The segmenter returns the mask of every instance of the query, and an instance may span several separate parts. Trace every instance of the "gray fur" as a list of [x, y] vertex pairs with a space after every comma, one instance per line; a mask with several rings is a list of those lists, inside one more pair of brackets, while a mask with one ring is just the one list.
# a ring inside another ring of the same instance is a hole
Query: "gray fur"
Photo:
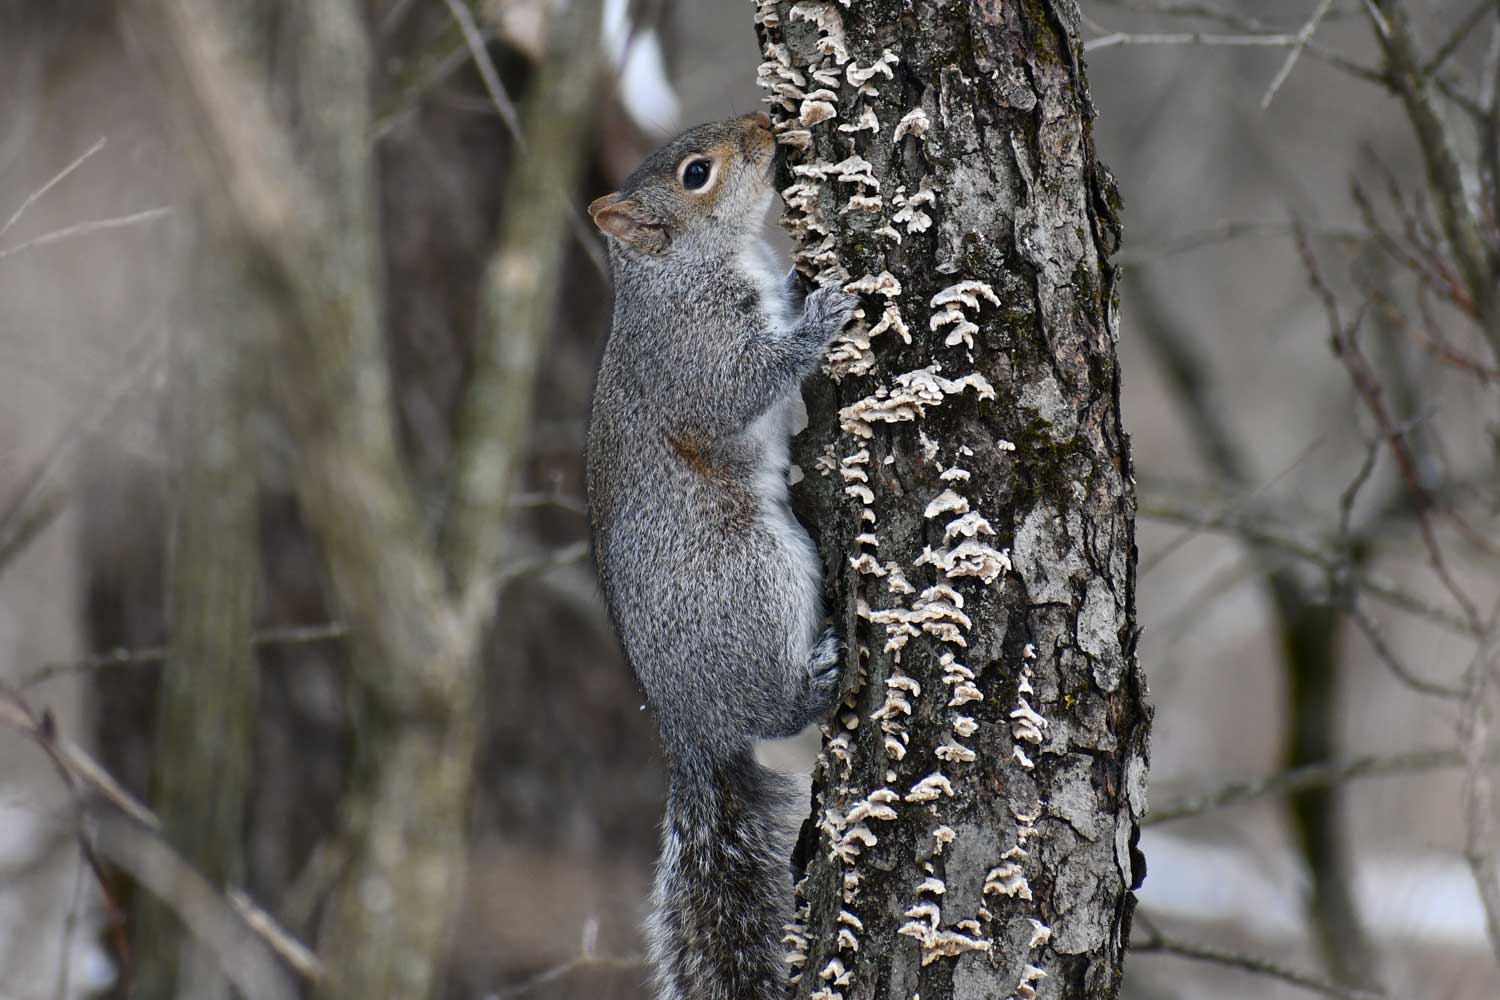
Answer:
[[[754, 761], [753, 740], [791, 735], [827, 712], [838, 688], [838, 637], [824, 625], [819, 564], [811, 540], [789, 511], [786, 482], [788, 439], [801, 385], [852, 312], [855, 299], [837, 287], [815, 290], [795, 315], [790, 282], [783, 281], [760, 231], [770, 198], [771, 141], [759, 115], [691, 129], [648, 158], [619, 192], [590, 209], [626, 213], [625, 223], [607, 228], [616, 296], [612, 328], [600, 370], [589, 428], [588, 489], [595, 555], [603, 588], [621, 644], [656, 717], [670, 765], [671, 787], [648, 936], [660, 1000], [772, 1000], [785, 994], [780, 938], [790, 906], [790, 833], [782, 824], [788, 798], [781, 778]], [[698, 150], [725, 149], [714, 192], [694, 198], [677, 182], [678, 165]]]

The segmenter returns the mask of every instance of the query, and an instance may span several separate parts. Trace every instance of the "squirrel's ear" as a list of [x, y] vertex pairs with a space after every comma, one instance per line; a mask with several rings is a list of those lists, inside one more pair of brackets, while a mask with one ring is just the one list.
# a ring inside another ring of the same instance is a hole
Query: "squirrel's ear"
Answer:
[[595, 224], [601, 231], [642, 252], [652, 255], [662, 253], [667, 247], [668, 237], [665, 225], [638, 202], [624, 197], [617, 192], [596, 199], [587, 208]]

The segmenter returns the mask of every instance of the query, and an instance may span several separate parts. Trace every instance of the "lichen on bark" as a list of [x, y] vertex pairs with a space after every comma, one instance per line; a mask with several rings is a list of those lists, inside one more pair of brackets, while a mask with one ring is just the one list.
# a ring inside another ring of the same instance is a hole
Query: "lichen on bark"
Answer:
[[824, 372], [808, 385], [810, 427], [798, 442], [803, 513], [816, 530], [849, 650], [848, 696], [827, 728], [815, 776], [813, 816], [802, 837], [799, 912], [787, 940], [801, 1000], [1116, 997], [1142, 863], [1134, 844], [1145, 801], [1149, 707], [1135, 655], [1134, 498], [1128, 443], [1120, 422], [1112, 252], [1118, 247], [1118, 195], [1095, 155], [1074, 0], [957, 3], [946, 0], [757, 0], [755, 18], [766, 59], [760, 75], [788, 162], [781, 182], [800, 272], [816, 283], [840, 282], [863, 296], [863, 320], [835, 344]]

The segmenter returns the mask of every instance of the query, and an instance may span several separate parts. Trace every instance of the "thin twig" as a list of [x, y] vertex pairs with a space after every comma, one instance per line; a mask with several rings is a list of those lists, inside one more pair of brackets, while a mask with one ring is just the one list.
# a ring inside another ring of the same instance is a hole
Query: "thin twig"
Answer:
[[1298, 42], [1292, 48], [1282, 66], [1270, 84], [1261, 101], [1261, 110], [1268, 108], [1279, 90], [1291, 73], [1303, 51], [1332, 6], [1333, 0], [1322, 0], [1297, 36]]
[[1354, 601], [1350, 601], [1343, 609], [1353, 620], [1379, 659], [1402, 683], [1422, 694], [1452, 699], [1461, 699], [1465, 697], [1464, 690], [1421, 678], [1412, 673], [1398, 657], [1385, 639], [1377, 622]]
[[[1249, 490], [1248, 463], [1232, 468], [1220, 464], [1217, 471], [1236, 485], [1239, 493], [1216, 513], [1207, 515], [1204, 524], [1186, 525], [1188, 529], [1159, 548], [1139, 569], [1139, 575], [1144, 576], [1154, 571], [1211, 523], [1221, 523], [1227, 518], [1240, 515], [1264, 494], [1302, 465], [1325, 441], [1320, 437], [1305, 448], [1276, 475]], [[1245, 535], [1243, 540], [1254, 542], [1254, 538]], [[1223, 456], [1215, 455], [1210, 457], [1217, 461]]]
[[19, 222], [29, 208], [42, 198], [53, 188], [60, 183], [98, 152], [103, 149], [107, 141], [106, 137], [101, 137], [91, 147], [56, 174], [47, 182], [28, 196], [0, 228], [0, 237], [2, 237]]
[[488, 995], [485, 1000], [515, 1000], [583, 968], [596, 968], [608, 970], [632, 970], [644, 967], [646, 960], [641, 956], [607, 956], [588, 954], [580, 954], [556, 966], [538, 973], [515, 985]]
[[1116, 32], [1089, 40], [1083, 45], [1086, 52], [1111, 47], [1129, 45], [1187, 45], [1245, 47], [1284, 47], [1304, 45], [1295, 34], [1227, 34], [1203, 32], [1148, 33]]
[[505, 567], [500, 574], [500, 582], [504, 585], [526, 577], [541, 574], [586, 559], [589, 554], [590, 548], [588, 540], [581, 540], [529, 559], [516, 560]]
[[[1351, 184], [1351, 196], [1372, 237], [1371, 243], [1412, 274], [1419, 280], [1419, 288], [1426, 289], [1448, 301], [1467, 314], [1473, 314], [1473, 303], [1467, 292], [1447, 268], [1442, 258], [1422, 235], [1420, 223], [1411, 212], [1400, 189], [1389, 172], [1384, 170], [1389, 196], [1402, 223], [1409, 245], [1398, 240], [1383, 225], [1370, 197], [1358, 182]], [[1366, 156], [1378, 166], [1383, 166], [1377, 156], [1367, 151]]]
[[56, 520], [67, 506], [68, 494], [61, 487], [44, 485], [29, 498], [30, 502], [14, 508], [5, 516], [0, 518], [0, 571], [7, 566]]
[[[19, 682], [19, 688], [25, 690], [60, 676], [88, 672], [115, 667], [144, 665], [161, 662], [170, 652], [166, 645], [134, 649], [120, 648], [75, 661], [49, 663], [24, 676]], [[348, 627], [341, 623], [334, 622], [309, 626], [290, 626], [264, 629], [252, 634], [251, 643], [256, 648], [314, 643], [342, 638], [348, 635]]]
[[65, 507], [68, 499], [67, 489], [58, 482], [78, 446], [121, 407], [139, 382], [155, 369], [161, 358], [161, 346], [153, 331], [142, 336], [126, 350], [126, 356], [141, 358], [114, 384], [106, 388], [95, 405], [87, 412], [75, 415], [36, 465], [25, 477], [15, 496], [0, 509], [0, 572], [52, 523]]
[[[449, 77], [471, 59], [469, 48], [460, 40], [454, 47], [424, 65], [419, 74], [410, 84], [400, 88], [389, 105], [379, 110], [372, 122], [370, 133], [372, 143], [384, 138], [408, 110], [415, 106], [430, 91]], [[486, 114], [494, 111], [491, 104], [485, 103]]]
[[1496, 667], [1500, 664], [1500, 602], [1491, 612], [1488, 628], [1468, 668], [1465, 679], [1466, 697], [1459, 728], [1466, 768], [1465, 794], [1466, 822], [1465, 852], [1486, 917], [1486, 926], [1494, 958], [1500, 962], [1500, 845], [1500, 790], [1496, 786], [1497, 759], [1500, 743], [1496, 705], [1500, 703], [1497, 693]]
[[1351, 528], [1354, 507], [1359, 494], [1368, 483], [1376, 467], [1379, 453], [1379, 440], [1371, 440], [1366, 443], [1364, 458], [1355, 476], [1340, 494], [1337, 536], [1340, 547], [1352, 563], [1352, 551], [1355, 546]]
[[558, 490], [521, 493], [513, 496], [509, 504], [510, 509], [518, 509], [552, 507], [571, 513], [583, 515], [587, 514], [587, 507], [585, 503]]
[[[1200, 529], [1237, 535], [1252, 543], [1269, 547], [1293, 555], [1325, 570], [1342, 567], [1342, 561], [1321, 547], [1302, 540], [1268, 526], [1263, 517], [1240, 511], [1227, 511], [1215, 515], [1166, 497], [1142, 500], [1139, 509], [1140, 515]], [[1352, 577], [1352, 583], [1361, 590], [1391, 606], [1426, 619], [1463, 635], [1473, 636], [1477, 633], [1469, 620], [1403, 589], [1389, 580], [1366, 572]]]
[[135, 882], [171, 909], [194, 938], [209, 952], [240, 995], [265, 1000], [294, 1000], [298, 995], [294, 981], [275, 960], [276, 955], [296, 969], [290, 957], [277, 950], [278, 939], [263, 935], [260, 929], [245, 919], [206, 878], [180, 857], [158, 833], [117, 814], [99, 816], [95, 837], [101, 854], [128, 873]]
[[[446, 0], [449, 11], [459, 27], [491, 101], [506, 127], [517, 149], [524, 157], [528, 152], [528, 143], [523, 131], [516, 106], [505, 89], [471, 12], [460, 0]], [[556, 196], [562, 199], [567, 206], [567, 220], [570, 232], [602, 278], [607, 282], [609, 278], [608, 264], [593, 232], [583, 220], [577, 205], [567, 192], [557, 191]]]
[[[1223, 220], [1207, 228], [1177, 236], [1155, 245], [1148, 245], [1121, 255], [1118, 259], [1124, 265], [1131, 266], [1154, 261], [1192, 251], [1210, 245], [1246, 239], [1267, 238], [1293, 238], [1296, 231], [1294, 224], [1288, 223], [1245, 220]], [[1358, 245], [1369, 241], [1374, 235], [1371, 231], [1340, 227], [1325, 227], [1310, 232], [1316, 238]]]
[[1432, 79], [1424, 75], [1404, 0], [1387, 0], [1384, 13], [1367, 0], [1367, 9], [1385, 58], [1386, 76], [1401, 99], [1414, 130], [1425, 166], [1428, 186], [1453, 257], [1474, 302], [1481, 329], [1500, 363], [1500, 293], [1492, 268], [1492, 257], [1468, 196], [1450, 127], [1433, 102]]
[[57, 982], [54, 995], [57, 1000], [70, 1000], [70, 975], [74, 961], [72, 953], [86, 881], [84, 877], [87, 866], [84, 858], [80, 855], [75, 860], [73, 882], [70, 892], [69, 907], [65, 917], [59, 952]]
[[1480, 165], [1481, 193], [1487, 193], [1489, 219], [1492, 237], [1500, 236], [1500, 15], [1492, 27], [1489, 46], [1486, 54], [1482, 80], [1481, 104], [1486, 113], [1479, 130], [1481, 140], [1480, 148], [1484, 150]]
[[[1267, 22], [1202, 0], [1098, 0], [1105, 5], [1145, 14], [1167, 17], [1206, 20], [1222, 24], [1244, 31], [1267, 31]], [[1343, 18], [1358, 13], [1358, 3], [1333, 6], [1327, 19]]]
[[1447, 60], [1471, 35], [1482, 19], [1496, 10], [1494, 0], [1480, 0], [1471, 12], [1465, 16], [1449, 37], [1428, 60], [1423, 66], [1421, 71], [1424, 76], [1433, 76]]
[[[126, 867], [164, 902], [176, 910], [195, 934], [200, 930], [189, 917], [197, 915], [218, 924], [219, 945], [227, 932], [222, 925], [223, 913], [241, 912], [202, 879], [162, 838], [159, 819], [88, 754], [59, 734], [49, 715], [37, 712], [18, 690], [0, 684], [0, 726], [6, 726], [35, 743], [55, 765], [82, 813], [100, 823], [99, 850]], [[255, 922], [242, 918], [238, 922], [297, 970], [313, 979], [322, 975], [322, 969], [313, 954], [260, 910]], [[113, 808], [103, 812], [92, 807], [81, 793], [86, 787]], [[226, 955], [210, 941], [206, 941], [224, 962]], [[169, 870], [171, 877], [151, 878]], [[186, 901], [179, 891], [193, 897]]]
[[349, 849], [344, 837], [336, 835], [317, 844], [282, 894], [279, 908], [283, 923], [294, 928], [306, 928], [310, 925], [318, 907], [341, 878], [349, 863]]
[[1189, 18], [1216, 22], [1239, 30], [1257, 32], [1267, 30], [1264, 22], [1201, 0], [1099, 0], [1103, 4], [1136, 12], [1169, 17]]
[[[505, 523], [529, 444], [531, 403], [557, 306], [566, 233], [571, 230], [582, 245], [598, 252], [596, 238], [579, 230], [578, 212], [566, 197], [584, 168], [594, 81], [602, 76], [604, 57], [593, 18], [576, 4], [558, 12], [548, 26], [547, 41], [524, 112], [527, 143], [516, 158], [505, 186], [505, 215], [481, 281], [479, 335], [475, 342], [470, 376], [458, 408], [447, 504], [439, 537], [443, 564], [466, 621], [485, 620], [493, 613], [495, 593], [509, 575], [505, 540], [498, 529]], [[477, 47], [473, 53], [476, 63], [489, 63], [489, 52]]]
[[316, 981], [323, 975], [322, 965], [315, 954], [276, 922], [273, 917], [257, 904], [242, 889], [231, 887], [226, 890], [227, 900], [246, 925], [259, 936], [300, 975], [311, 981]]
[[1299, 235], [1296, 244], [1313, 291], [1322, 304], [1328, 320], [1334, 353], [1344, 366], [1357, 393], [1375, 421], [1381, 436], [1391, 450], [1403, 478], [1414, 499], [1414, 515], [1432, 568], [1469, 623], [1471, 632], [1477, 635], [1480, 631], [1477, 611], [1469, 596], [1451, 575], [1428, 512], [1434, 504], [1422, 481], [1417, 462], [1404, 436], [1398, 432], [1383, 400], [1383, 391], [1377, 376], [1359, 346], [1357, 338], [1358, 319], [1353, 326], [1345, 326], [1341, 318], [1336, 297], [1323, 279], [1308, 241]]
[[44, 751], [63, 775], [70, 781], [77, 779], [100, 795], [117, 809], [137, 821], [154, 829], [159, 825], [152, 812], [122, 786], [84, 751], [56, 732], [50, 715], [36, 712], [19, 692], [6, 685], [0, 685], [0, 723], [30, 739]]
[[1144, 940], [1132, 942], [1131, 950], [1140, 953], [1159, 953], [1226, 966], [1276, 979], [1339, 1000], [1380, 1000], [1385, 994], [1351, 988], [1287, 967], [1268, 959], [1185, 941], [1166, 936], [1153, 929]]
[[15, 497], [0, 509], [0, 570], [4, 567], [59, 514], [67, 499], [65, 489], [57, 483], [77, 447], [120, 408], [135, 388], [161, 362], [161, 342], [153, 331], [143, 335], [127, 349], [126, 356], [141, 358], [116, 383], [105, 389], [95, 406], [88, 412], [74, 416], [49, 448], [46, 454], [27, 475]]
[[1457, 767], [1464, 763], [1464, 755], [1459, 749], [1431, 749], [1390, 756], [1365, 756], [1343, 761], [1334, 761], [1293, 768], [1262, 778], [1229, 784], [1205, 793], [1183, 797], [1164, 806], [1152, 808], [1142, 825], [1154, 825], [1196, 816], [1263, 798], [1285, 796], [1311, 789], [1333, 786], [1354, 779], [1395, 775]]
[[522, 128], [518, 111], [503, 84], [496, 68], [489, 56], [484, 38], [468, 7], [459, 0], [445, 0], [450, 13], [461, 32], [472, 59], [495, 109], [501, 118], [520, 152], [524, 154], [528, 147]]
[[1115, 32], [1092, 39], [1085, 43], [1085, 51], [1121, 46], [1146, 46], [1153, 45], [1176, 46], [1293, 48], [1332, 67], [1371, 83], [1386, 87], [1388, 83], [1380, 72], [1355, 62], [1335, 52], [1292, 34], [1225, 34], [1200, 32], [1150, 33]]
[[88, 221], [57, 229], [9, 247], [0, 248], [0, 260], [28, 250], [99, 232], [118, 229], [155, 221], [171, 214], [171, 207], [162, 206], [124, 216]]
[[1491, 366], [1452, 345], [1445, 336], [1441, 325], [1432, 314], [1428, 288], [1420, 284], [1417, 289], [1417, 309], [1422, 321], [1420, 326], [1401, 317], [1403, 328], [1409, 331], [1420, 346], [1438, 361], [1450, 367], [1467, 373], [1482, 382], [1500, 382], [1500, 366]]

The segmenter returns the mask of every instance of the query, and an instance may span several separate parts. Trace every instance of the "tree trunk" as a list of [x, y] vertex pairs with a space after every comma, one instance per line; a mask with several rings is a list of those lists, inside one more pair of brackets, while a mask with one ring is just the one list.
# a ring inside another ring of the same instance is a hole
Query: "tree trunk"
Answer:
[[[170, 569], [170, 653], [162, 667], [152, 776], [153, 798], [168, 839], [218, 888], [242, 880], [247, 801], [253, 769], [259, 677], [251, 642], [258, 576], [257, 479], [248, 430], [261, 384], [254, 362], [264, 341], [263, 315], [253, 286], [223, 252], [225, 248], [199, 226], [193, 236], [196, 266], [185, 327], [173, 349], [173, 432], [176, 460]], [[139, 899], [132, 995], [142, 997], [228, 998], [232, 992], [207, 953], [199, 948], [167, 907], [143, 892]]]
[[1096, 159], [1073, 0], [758, 3], [757, 16], [767, 59], [760, 72], [792, 161], [784, 192], [800, 270], [820, 284], [838, 280], [864, 295], [864, 322], [835, 343], [825, 375], [809, 387], [810, 430], [798, 443], [808, 517], [815, 524], [850, 653], [849, 695], [829, 726], [815, 776], [813, 821], [803, 833], [806, 873], [789, 942], [803, 1000], [1117, 996], [1142, 861], [1134, 845], [1145, 802], [1149, 708], [1135, 656], [1134, 499], [1128, 443], [1120, 423], [1112, 253], [1119, 242], [1114, 181]]
[[[527, 115], [527, 163], [515, 172], [509, 198], [527, 201], [527, 212], [512, 211], [487, 280], [484, 345], [475, 354], [470, 382], [465, 403], [446, 528], [453, 558], [445, 560], [398, 442], [387, 343], [386, 295], [371, 139], [370, 69], [373, 53], [363, 5], [352, 0], [324, 0], [308, 5], [248, 4], [241, 0], [142, 0], [142, 41], [157, 50], [180, 127], [195, 152], [190, 165], [221, 194], [216, 209], [238, 241], [234, 262], [265, 283], [268, 307], [278, 311], [277, 389], [291, 439], [296, 493], [325, 558], [339, 618], [348, 624], [353, 655], [346, 681], [354, 727], [352, 777], [340, 809], [346, 862], [322, 912], [319, 953], [327, 973], [315, 990], [319, 997], [427, 998], [439, 993], [465, 882], [467, 823], [481, 708], [481, 654], [507, 564], [502, 522], [525, 436], [539, 349], [551, 319], [560, 249], [588, 111], [597, 25], [599, 0], [568, 4], [549, 23], [547, 66], [534, 82]], [[274, 54], [252, 43], [266, 31], [265, 13], [279, 31]]]

